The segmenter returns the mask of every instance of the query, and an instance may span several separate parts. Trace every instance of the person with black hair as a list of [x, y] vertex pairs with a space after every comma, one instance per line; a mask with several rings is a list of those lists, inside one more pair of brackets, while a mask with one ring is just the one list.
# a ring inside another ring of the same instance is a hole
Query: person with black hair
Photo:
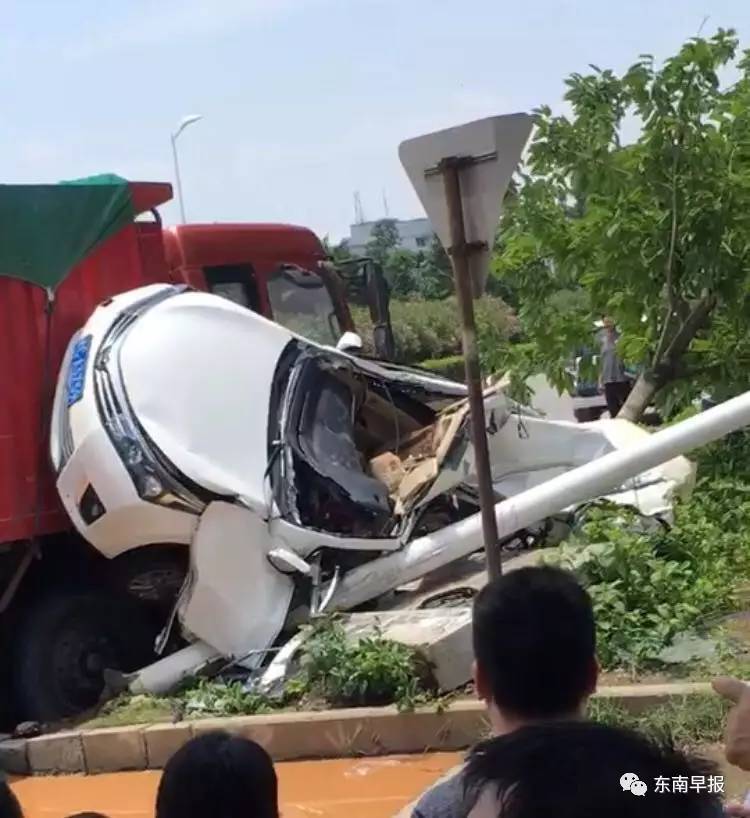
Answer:
[[76, 813], [66, 817], [69, 818], [109, 818], [102, 813], [89, 811]]
[[0, 770], [0, 818], [23, 818], [23, 814], [19, 803]]
[[212, 732], [192, 739], [176, 752], [167, 763], [158, 789], [156, 803], [156, 818], [244, 818], [279, 818], [277, 778], [272, 761], [264, 749], [255, 742], [223, 732]]
[[[590, 598], [571, 573], [552, 567], [540, 566], [522, 568], [495, 579], [481, 589], [474, 602], [473, 613], [474, 678], [477, 695], [486, 702], [493, 735], [500, 736], [537, 721], [583, 717], [588, 698], [595, 691], [598, 673], [594, 615]], [[461, 770], [450, 774], [422, 796], [411, 813], [414, 818], [466, 818], [472, 805], [464, 793]]]
[[718, 818], [722, 813], [720, 793], [723, 789], [723, 781], [712, 764], [697, 758], [692, 759], [668, 746], [656, 743], [633, 731], [585, 721], [531, 724], [510, 734], [487, 741], [472, 752], [465, 770], [464, 783], [474, 802], [469, 818], [539, 818], [544, 815], [562, 818]]

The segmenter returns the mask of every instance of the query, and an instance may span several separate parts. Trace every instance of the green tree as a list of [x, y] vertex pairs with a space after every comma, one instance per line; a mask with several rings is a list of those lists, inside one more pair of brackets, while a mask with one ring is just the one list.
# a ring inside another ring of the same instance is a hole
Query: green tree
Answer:
[[371, 256], [373, 259], [385, 267], [389, 253], [399, 246], [399, 236], [395, 219], [381, 219], [374, 224], [371, 233], [371, 237], [367, 245], [367, 255]]
[[[526, 341], [514, 350], [520, 374], [542, 368], [560, 388], [565, 384], [565, 364], [577, 347], [591, 344], [592, 321], [604, 313], [613, 313], [622, 331], [620, 346], [624, 360], [639, 367], [640, 373], [622, 414], [634, 420], [657, 394], [669, 407], [707, 387], [719, 396], [746, 386], [750, 356], [750, 54], [746, 50], [737, 61], [738, 41], [733, 31], [719, 30], [714, 37], [692, 39], [660, 67], [646, 54], [621, 76], [593, 66], [590, 75], [573, 74], [566, 82], [571, 116], [554, 116], [546, 106], [536, 111], [536, 131], [519, 193], [507, 209], [493, 273], [515, 291]], [[635, 140], [627, 144], [622, 130], [635, 122], [640, 128]], [[736, 80], [728, 85], [719, 81], [730, 65]]]
[[353, 258], [346, 239], [342, 240], [337, 244], [333, 244], [327, 235], [322, 238], [322, 243], [324, 250], [331, 261], [335, 264], [347, 261]]
[[384, 265], [384, 270], [391, 289], [391, 293], [394, 298], [405, 299], [413, 297], [419, 293], [419, 278], [420, 260], [419, 255], [405, 248], [397, 248], [391, 250], [387, 255]]
[[419, 270], [419, 292], [426, 299], [442, 299], [452, 294], [454, 290], [454, 285], [452, 265], [448, 255], [438, 237], [434, 235], [427, 252], [423, 254]]

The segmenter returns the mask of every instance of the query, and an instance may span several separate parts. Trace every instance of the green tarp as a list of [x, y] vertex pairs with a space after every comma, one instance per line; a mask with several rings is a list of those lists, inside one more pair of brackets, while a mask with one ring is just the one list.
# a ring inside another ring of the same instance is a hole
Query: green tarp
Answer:
[[98, 245], [134, 219], [134, 212], [128, 182], [115, 175], [102, 175], [50, 185], [0, 185], [0, 275], [22, 279], [51, 291], [55, 289], [74, 267]]

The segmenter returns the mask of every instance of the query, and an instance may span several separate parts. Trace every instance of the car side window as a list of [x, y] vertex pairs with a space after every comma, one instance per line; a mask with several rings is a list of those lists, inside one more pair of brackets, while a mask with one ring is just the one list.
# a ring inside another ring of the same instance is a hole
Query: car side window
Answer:
[[255, 312], [262, 312], [254, 270], [251, 264], [238, 264], [236, 265], [227, 265], [205, 266], [203, 270], [209, 292], [227, 299]]

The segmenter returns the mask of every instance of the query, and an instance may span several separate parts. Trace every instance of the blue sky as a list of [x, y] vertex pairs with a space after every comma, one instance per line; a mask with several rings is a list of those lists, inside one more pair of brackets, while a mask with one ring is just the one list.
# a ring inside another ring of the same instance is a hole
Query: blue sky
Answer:
[[[720, 26], [737, 28], [750, 47], [750, 4], [745, 0], [578, 0], [528, 0], [511, 4], [496, 0], [158, 0], [0, 0], [3, 17], [0, 57], [3, 108], [0, 123], [0, 180], [7, 182], [53, 181], [110, 170], [133, 179], [172, 181], [169, 132], [184, 114], [201, 113], [205, 119], [186, 130], [179, 142], [187, 217], [192, 221], [287, 221], [308, 225], [321, 234], [343, 237], [353, 216], [353, 191], [359, 190], [367, 219], [383, 216], [382, 190], [386, 191], [391, 215], [407, 218], [422, 212], [397, 159], [397, 146], [403, 139], [486, 115], [528, 110], [543, 102], [559, 108], [565, 75], [593, 64], [622, 70], [642, 51], [666, 57], [708, 17], [704, 34]], [[166, 221], [177, 220], [175, 206], [163, 209]]]

